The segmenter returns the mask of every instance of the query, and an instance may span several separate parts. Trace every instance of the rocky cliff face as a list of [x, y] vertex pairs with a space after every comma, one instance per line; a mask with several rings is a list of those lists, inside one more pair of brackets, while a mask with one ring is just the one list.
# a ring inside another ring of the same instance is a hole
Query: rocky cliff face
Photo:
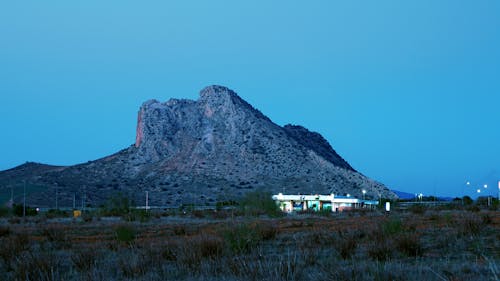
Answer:
[[[70, 194], [85, 190], [90, 202], [100, 203], [118, 191], [131, 195], [142, 201], [143, 192], [148, 191], [153, 205], [176, 206], [183, 204], [214, 204], [218, 201], [233, 199], [248, 191], [260, 188], [273, 192], [312, 194], [347, 193], [361, 196], [361, 189], [366, 189], [369, 196], [392, 198], [396, 196], [384, 186], [358, 173], [343, 159], [337, 154], [323, 137], [302, 127], [289, 125], [281, 128], [229, 89], [219, 86], [211, 86], [202, 90], [198, 101], [172, 99], [164, 103], [154, 100], [146, 101], [139, 110], [135, 145], [113, 155], [84, 164], [68, 167], [49, 169], [33, 175], [30, 181], [49, 188], [39, 194], [40, 202], [50, 197], [55, 185], [62, 192]], [[0, 182], [7, 176], [7, 171], [0, 175]]]

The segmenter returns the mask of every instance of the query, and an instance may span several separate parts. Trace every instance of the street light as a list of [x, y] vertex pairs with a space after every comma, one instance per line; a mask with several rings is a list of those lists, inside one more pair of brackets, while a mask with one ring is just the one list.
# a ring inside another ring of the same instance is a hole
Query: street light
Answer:
[[365, 197], [366, 191], [364, 188], [362, 191], [363, 196], [363, 200], [365, 200]]
[[[465, 205], [464, 198], [468, 192], [467, 191], [463, 193], [462, 196], [462, 205]], [[470, 181], [467, 181], [466, 184], [467, 188], [470, 187], [471, 184]]]

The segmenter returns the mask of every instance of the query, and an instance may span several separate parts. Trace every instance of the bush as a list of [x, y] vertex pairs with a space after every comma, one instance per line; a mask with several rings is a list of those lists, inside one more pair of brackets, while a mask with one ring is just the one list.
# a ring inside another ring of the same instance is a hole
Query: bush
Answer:
[[257, 191], [246, 193], [244, 197], [239, 201], [239, 206], [243, 213], [248, 216], [252, 216], [267, 215], [271, 217], [278, 217], [283, 216], [283, 212], [279, 208], [272, 198], [271, 192]]
[[394, 249], [387, 239], [383, 241], [373, 242], [368, 246], [368, 256], [374, 260], [380, 261], [384, 261], [388, 260], [393, 257], [393, 249]]
[[396, 234], [402, 232], [403, 228], [402, 223], [400, 219], [392, 219], [385, 222], [381, 225], [381, 229], [384, 235], [391, 235]]
[[10, 235], [11, 231], [9, 227], [7, 226], [0, 226], [0, 237], [6, 236]]
[[41, 230], [41, 235], [45, 236], [46, 237], [48, 241], [55, 243], [60, 247], [65, 247], [71, 245], [69, 242], [64, 229], [60, 226], [54, 225], [49, 225]]
[[71, 261], [78, 271], [83, 272], [89, 271], [95, 264], [96, 259], [97, 249], [93, 248], [82, 248], [82, 249], [75, 250], [71, 256]]
[[342, 258], [343, 259], [347, 259], [351, 258], [353, 254], [354, 254], [357, 247], [357, 241], [355, 237], [351, 235], [341, 237], [336, 243], [336, 246], [337, 250]]
[[114, 196], [106, 203], [101, 210], [102, 215], [107, 216], [121, 216], [129, 214], [131, 207], [134, 203], [128, 197], [121, 193], [118, 193], [118, 194]]
[[457, 223], [460, 227], [460, 230], [461, 234], [466, 235], [472, 235], [472, 236], [480, 234], [485, 224], [483, 218], [480, 217], [476, 215], [470, 214], [472, 215], [465, 216], [460, 219]]
[[6, 207], [0, 207], [0, 217], [6, 217], [10, 215], [10, 210]]
[[126, 225], [120, 225], [115, 228], [116, 239], [121, 242], [130, 243], [134, 241], [136, 233], [135, 234], [135, 230], [132, 226]]
[[225, 242], [226, 242], [229, 248], [233, 253], [238, 254], [247, 253], [256, 246], [261, 239], [255, 227], [247, 224], [237, 225], [229, 228], [225, 230], [223, 234]]
[[420, 239], [417, 235], [413, 234], [401, 234], [397, 239], [397, 246], [399, 251], [404, 254], [408, 256], [415, 257], [422, 256], [423, 252], [423, 248], [421, 244]]
[[413, 205], [410, 207], [410, 211], [414, 214], [420, 214], [420, 215], [425, 213], [426, 209], [426, 207], [422, 205]]
[[52, 219], [50, 218], [66, 217], [70, 217], [70, 213], [69, 212], [56, 209], [49, 209], [45, 214], [46, 218]]
[[126, 221], [132, 222], [133, 221], [147, 222], [151, 220], [152, 216], [151, 212], [147, 211], [148, 210], [136, 209], [130, 209], [128, 213], [122, 215], [122, 218]]
[[[21, 217], [23, 216], [23, 205], [19, 205], [15, 204], [13, 207], [13, 211], [14, 215]], [[35, 216], [39, 213], [35, 209], [28, 206], [26, 206], [25, 211], [26, 216]]]

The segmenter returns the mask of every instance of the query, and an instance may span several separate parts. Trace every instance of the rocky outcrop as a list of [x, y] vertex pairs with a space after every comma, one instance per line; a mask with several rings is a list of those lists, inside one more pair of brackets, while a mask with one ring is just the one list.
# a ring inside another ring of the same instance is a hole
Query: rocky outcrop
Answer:
[[30, 180], [47, 187], [46, 191], [40, 192], [39, 198], [49, 198], [55, 186], [63, 193], [81, 193], [83, 188], [90, 203], [99, 204], [117, 192], [129, 194], [139, 201], [146, 190], [150, 193], [151, 204], [174, 207], [183, 204], [215, 204], [215, 202], [236, 198], [248, 191], [260, 188], [273, 192], [301, 193], [305, 194], [328, 193], [361, 195], [361, 190], [366, 189], [368, 196], [395, 198], [394, 194], [383, 185], [368, 178], [354, 170], [330, 145], [321, 135], [299, 126], [280, 127], [229, 89], [221, 86], [209, 86], [201, 91], [198, 101], [171, 99], [166, 102], [151, 100], [144, 103], [139, 110], [135, 144], [113, 155], [94, 161], [74, 166], [44, 170]]

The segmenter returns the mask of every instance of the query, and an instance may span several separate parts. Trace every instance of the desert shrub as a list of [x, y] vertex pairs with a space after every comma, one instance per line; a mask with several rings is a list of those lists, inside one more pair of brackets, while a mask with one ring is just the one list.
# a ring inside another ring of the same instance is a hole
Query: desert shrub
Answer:
[[420, 239], [416, 234], [410, 233], [404, 233], [399, 236], [396, 241], [398, 250], [405, 255], [413, 257], [422, 256], [423, 252], [423, 247], [420, 241]]
[[86, 223], [92, 222], [92, 221], [94, 218], [92, 213], [88, 212], [83, 212], [81, 216], [82, 221]]
[[191, 215], [195, 218], [204, 218], [206, 217], [207, 211], [203, 210], [193, 210], [191, 213]]
[[[216, 259], [222, 256], [225, 251], [225, 247], [224, 242], [221, 238], [216, 235], [203, 234], [184, 238], [187, 239], [179, 243], [175, 249], [174, 255], [179, 264], [186, 267], [190, 270], [196, 269], [205, 259]], [[166, 256], [170, 259], [172, 257]], [[172, 253], [167, 253], [170, 255]]]
[[70, 213], [69, 212], [57, 209], [50, 209], [45, 213], [45, 217], [49, 219], [53, 218], [64, 217], [70, 217]]
[[146, 210], [132, 209], [131, 209], [126, 213], [122, 214], [121, 217], [126, 221], [131, 222], [135, 221], [146, 222], [150, 221], [152, 217], [152, 213]]
[[480, 233], [484, 227], [484, 223], [482, 218], [476, 215], [471, 214], [461, 217], [458, 222], [457, 220], [457, 225], [459, 226], [459, 230], [461, 234], [466, 235], [476, 235], [480, 234]]
[[399, 233], [403, 231], [403, 227], [401, 219], [397, 218], [393, 218], [391, 219], [386, 221], [381, 224], [381, 231], [386, 235], [393, 235]]
[[86, 272], [90, 270], [96, 263], [96, 259], [99, 255], [99, 253], [97, 249], [93, 247], [89, 247], [91, 248], [84, 248], [78, 249], [74, 251], [73, 252], [71, 256], [71, 260], [74, 266], [78, 271], [82, 272]]
[[0, 226], [0, 237], [7, 236], [11, 233], [11, 229], [7, 226]]
[[10, 210], [6, 207], [0, 207], [0, 217], [6, 217], [10, 215]]
[[26, 206], [25, 210], [24, 210], [23, 209], [23, 205], [19, 204], [14, 204], [13, 209], [13, 214], [19, 217], [23, 216], [23, 211], [26, 211], [25, 212], [26, 216], [36, 216], [38, 213], [35, 208], [32, 208], [28, 206]]
[[237, 202], [233, 200], [227, 200], [225, 201], [217, 201], [216, 204], [216, 210], [221, 210], [225, 208], [232, 208], [238, 205], [238, 202]]
[[28, 235], [25, 233], [17, 233], [19, 234], [3, 237], [0, 241], [0, 245], [2, 245], [0, 248], [0, 258], [3, 262], [6, 269], [10, 271], [12, 270], [14, 265], [19, 258], [22, 253], [27, 251], [31, 248], [31, 244]]
[[267, 215], [271, 217], [278, 217], [283, 216], [283, 212], [279, 208], [272, 198], [272, 194], [270, 192], [260, 191], [253, 191], [245, 194], [243, 198], [239, 202], [239, 208], [244, 214], [248, 216], [252, 216]]
[[133, 242], [136, 236], [135, 230], [132, 226], [128, 225], [120, 225], [116, 227], [115, 230], [116, 239], [121, 242], [129, 243]]
[[357, 241], [354, 236], [348, 235], [340, 238], [336, 244], [336, 246], [337, 250], [342, 258], [343, 259], [347, 259], [351, 258], [353, 254], [354, 254], [357, 247]]
[[493, 221], [491, 215], [487, 213], [486, 213], [481, 216], [482, 222], [484, 225], [488, 225], [492, 223]]
[[41, 229], [40, 234], [46, 237], [48, 241], [52, 242], [58, 248], [69, 248], [71, 245], [68, 240], [67, 236], [64, 229], [60, 226], [54, 225], [50, 225]]
[[149, 261], [150, 260], [140, 252], [135, 249], [128, 249], [125, 251], [118, 253], [118, 268], [121, 273], [125, 278], [136, 279], [146, 274], [150, 268]]
[[177, 254], [175, 250], [175, 246], [170, 243], [168, 243], [165, 245], [160, 250], [160, 257], [167, 261], [176, 261], [177, 259]]
[[417, 214], [421, 215], [425, 213], [426, 209], [427, 208], [423, 205], [415, 205], [417, 204], [410, 206], [410, 210], [413, 214]]
[[380, 261], [384, 261], [388, 260], [393, 257], [394, 253], [394, 248], [391, 242], [387, 240], [382, 240], [384, 241], [376, 241], [369, 244], [367, 248], [367, 252], [369, 257], [374, 260]]
[[193, 245], [194, 246], [198, 248], [202, 257], [212, 257], [212, 258], [220, 256], [223, 252], [224, 246], [222, 239], [216, 236], [210, 235], [200, 235], [195, 238]]
[[258, 236], [259, 237], [263, 240], [270, 240], [274, 239], [277, 235], [279, 231], [278, 227], [275, 223], [271, 222], [261, 222], [255, 225]]
[[58, 256], [52, 251], [32, 251], [28, 252], [23, 252], [13, 264], [14, 280], [63, 280], [62, 265], [62, 258]]
[[172, 228], [172, 229], [174, 233], [174, 234], [179, 236], [182, 235], [186, 235], [187, 231], [186, 226], [184, 225], [180, 225], [180, 224], [178, 225], [174, 225]]
[[19, 224], [21, 221], [22, 220], [18, 217], [10, 217], [8, 220], [9, 223], [12, 224]]
[[238, 254], [247, 253], [258, 244], [261, 239], [255, 227], [248, 224], [242, 224], [229, 227], [223, 233], [223, 237], [229, 248], [232, 253]]
[[470, 212], [479, 212], [481, 210], [479, 206], [477, 205], [469, 205], [471, 206], [467, 206], [466, 210]]
[[106, 204], [102, 207], [100, 211], [102, 215], [107, 216], [122, 216], [128, 214], [130, 211], [132, 205], [133, 207], [133, 203], [132, 200], [128, 198], [128, 197], [121, 193], [119, 193], [114, 196], [110, 198]]

